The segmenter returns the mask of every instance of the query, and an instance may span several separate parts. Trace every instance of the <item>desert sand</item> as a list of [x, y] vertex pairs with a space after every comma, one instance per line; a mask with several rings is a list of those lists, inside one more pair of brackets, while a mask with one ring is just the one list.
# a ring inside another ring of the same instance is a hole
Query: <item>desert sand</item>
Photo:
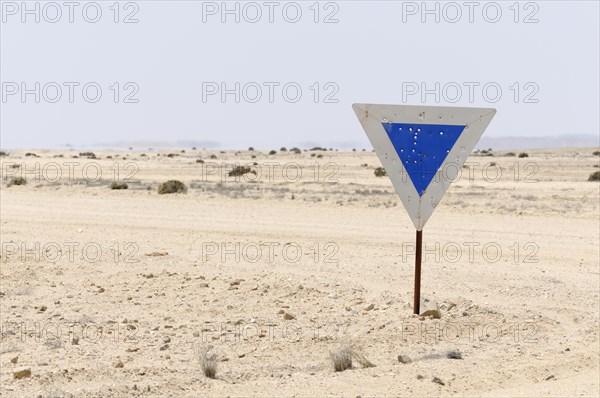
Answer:
[[[586, 181], [598, 166], [600, 157], [591, 154], [598, 148], [518, 150], [530, 154], [526, 159], [496, 151], [493, 156], [472, 156], [424, 229], [422, 296], [439, 309], [440, 319], [412, 315], [415, 230], [388, 178], [373, 175], [380, 163], [373, 152], [304, 151], [299, 154], [289, 152], [170, 150], [93, 151], [97, 159], [89, 159], [72, 150], [18, 150], [1, 157], [3, 181], [0, 190], [1, 265], [0, 302], [2, 328], [0, 354], [0, 395], [7, 397], [113, 397], [338, 396], [353, 397], [442, 396], [599, 397], [600, 183]], [[376, 366], [365, 368], [355, 359], [351, 370], [335, 372], [329, 354], [349, 346]], [[196, 354], [209, 346], [217, 359], [216, 379], [205, 377]], [[158, 185], [173, 178], [187, 184], [187, 193], [158, 195]], [[248, 164], [257, 174], [227, 177], [234, 164]], [[128, 190], [111, 190], [109, 184], [126, 179]], [[6, 186], [15, 175], [26, 177], [27, 184]], [[447, 358], [451, 350], [462, 358]]]

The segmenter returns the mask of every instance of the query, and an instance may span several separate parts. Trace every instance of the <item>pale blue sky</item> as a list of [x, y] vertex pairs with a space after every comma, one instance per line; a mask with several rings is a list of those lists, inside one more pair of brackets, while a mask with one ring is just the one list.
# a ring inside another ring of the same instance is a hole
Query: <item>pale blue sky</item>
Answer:
[[[55, 10], [40, 1], [40, 23], [34, 21], [35, 15], [21, 15], [21, 2], [2, 2], [0, 78], [3, 84], [0, 127], [2, 147], [57, 147], [68, 143], [77, 146], [121, 143], [147, 147], [159, 142], [184, 143], [231, 148], [321, 145], [340, 147], [368, 147], [368, 141], [350, 106], [355, 102], [497, 107], [498, 111], [485, 137], [599, 134], [599, 2], [548, 1], [528, 2], [477, 2], [471, 23], [465, 2], [439, 3], [439, 24], [430, 13], [422, 23], [421, 2], [338, 1], [318, 3], [319, 15], [313, 2], [275, 2], [272, 24], [264, 2], [239, 3], [240, 23], [235, 23], [233, 14], [221, 23], [220, 2], [183, 1], [179, 2], [146, 1], [120, 2], [119, 23], [115, 23], [114, 1], [97, 2], [103, 12], [98, 23], [86, 22], [82, 13], [84, 2], [74, 9], [73, 23], [69, 23], [68, 8], [61, 5], [62, 17], [56, 24], [43, 20], [55, 18]], [[220, 88], [222, 81], [231, 89], [240, 81], [240, 103], [236, 103], [231, 93], [223, 104], [219, 95], [208, 95], [206, 89]], [[96, 81], [103, 93], [97, 103], [87, 103], [82, 94], [83, 84]], [[424, 84], [432, 90], [440, 82], [439, 103], [431, 93], [424, 99], [407, 91]], [[21, 82], [32, 90], [40, 81], [40, 104], [32, 93], [21, 99]], [[297, 86], [303, 91], [298, 103], [286, 102], [281, 88], [288, 82], [288, 100], [293, 100]], [[139, 103], [123, 103], [124, 96], [135, 91]], [[51, 81], [62, 87], [62, 98], [51, 104], [56, 88]], [[74, 103], [69, 103], [67, 82], [74, 82]], [[263, 14], [258, 23], [249, 22], [256, 14], [256, 3]], [[252, 104], [257, 85], [262, 89], [262, 99]], [[297, 7], [303, 12], [297, 24], [285, 20], [294, 18]], [[140, 22], [128, 24], [121, 22], [130, 13]], [[456, 3], [463, 15], [455, 24], [451, 22], [456, 16]], [[95, 6], [87, 6], [87, 18], [94, 18]], [[497, 23], [486, 22], [495, 18], [498, 7], [503, 12]], [[322, 23], [327, 14], [338, 23]], [[268, 101], [270, 83], [273, 88], [273, 104]], [[493, 102], [498, 87], [503, 91], [498, 101]], [[325, 95], [338, 103], [324, 103]], [[456, 86], [462, 87], [462, 95], [457, 98]], [[472, 102], [467, 84], [473, 84]], [[481, 88], [487, 84], [487, 98]], [[428, 2], [431, 10], [437, 2]], [[117, 90], [121, 96], [114, 102]]]

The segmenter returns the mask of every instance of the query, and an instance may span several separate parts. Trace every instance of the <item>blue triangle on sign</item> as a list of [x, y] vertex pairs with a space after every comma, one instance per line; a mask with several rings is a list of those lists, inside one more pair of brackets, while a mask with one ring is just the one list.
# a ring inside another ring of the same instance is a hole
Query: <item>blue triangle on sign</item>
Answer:
[[445, 160], [447, 156], [466, 126], [460, 125], [446, 125], [391, 123], [382, 123], [385, 130], [419, 195], [422, 196], [424, 192]]

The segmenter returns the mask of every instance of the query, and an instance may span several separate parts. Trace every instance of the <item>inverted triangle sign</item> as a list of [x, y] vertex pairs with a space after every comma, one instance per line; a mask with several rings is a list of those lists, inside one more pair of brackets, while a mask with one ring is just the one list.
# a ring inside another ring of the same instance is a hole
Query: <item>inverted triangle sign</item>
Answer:
[[486, 108], [439, 107], [399, 105], [354, 104], [353, 108], [367, 135], [417, 230], [421, 231], [452, 182], [459, 175], [462, 166], [496, 113], [496, 109]]

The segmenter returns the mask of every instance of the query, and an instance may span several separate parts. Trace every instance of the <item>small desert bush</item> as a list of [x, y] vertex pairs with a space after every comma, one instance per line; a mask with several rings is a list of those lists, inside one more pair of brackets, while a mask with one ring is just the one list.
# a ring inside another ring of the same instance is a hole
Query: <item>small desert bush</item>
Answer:
[[217, 357], [216, 353], [212, 351], [212, 346], [208, 346], [199, 349], [197, 353], [199, 363], [205, 376], [212, 379], [216, 378], [217, 364]]
[[380, 177], [387, 176], [387, 174], [386, 170], [382, 167], [377, 167], [374, 172], [374, 173], [376, 177]]
[[271, 150], [269, 153], [269, 155], [275, 155], [277, 152], [275, 150]]
[[110, 189], [113, 190], [117, 190], [128, 189], [128, 185], [126, 183], [112, 182], [110, 186]]
[[170, 180], [166, 182], [159, 185], [158, 189], [158, 193], [160, 194], [164, 194], [179, 193], [183, 192], [184, 194], [187, 190], [187, 186], [186, 188], [185, 184], [180, 181], [176, 180]]
[[507, 152], [504, 156], [508, 157], [512, 157], [516, 156], [515, 152]]
[[327, 151], [327, 149], [322, 147], [314, 147], [309, 150], [311, 151]]
[[248, 150], [249, 151], [254, 151], [254, 148], [253, 147], [249, 147]]
[[588, 181], [600, 181], [600, 171], [596, 171], [593, 173], [589, 175]]
[[204, 163], [204, 160], [200, 159], [198, 159], [197, 158], [196, 163], [200, 163], [200, 164]]
[[228, 176], [232, 177], [243, 176], [244, 174], [251, 173], [256, 175], [256, 171], [252, 171], [250, 167], [242, 166], [236, 166], [233, 170], [228, 173]]
[[15, 185], [25, 185], [26, 183], [26, 179], [23, 177], [12, 177], [7, 184], [7, 188], [8, 187]]
[[0, 157], [8, 156], [8, 154], [4, 151], [0, 151]]
[[217, 156], [213, 154], [211, 156], [210, 154], [210, 159], [217, 159]]
[[595, 156], [600, 156], [600, 151], [594, 151], [593, 154]]
[[290, 152], [292, 152], [296, 154], [301, 154], [301, 150], [299, 148], [295, 147], [291, 149]]
[[287, 148], [285, 147], [281, 147], [280, 150], [282, 152], [286, 152], [287, 150]]
[[521, 158], [525, 158], [529, 157], [528, 153], [524, 152], [520, 152], [522, 153], [519, 153], [518, 157]]

